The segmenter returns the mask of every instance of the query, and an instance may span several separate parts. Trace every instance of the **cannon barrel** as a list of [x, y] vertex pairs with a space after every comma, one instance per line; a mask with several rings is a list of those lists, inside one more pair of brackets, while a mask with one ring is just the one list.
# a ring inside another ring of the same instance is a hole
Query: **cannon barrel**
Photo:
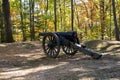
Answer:
[[[68, 40], [72, 42], [76, 42], [79, 43], [78, 37], [77, 36], [77, 32], [75, 31], [71, 31], [69, 32], [41, 32], [40, 31], [39, 36], [44, 36], [54, 34], [56, 34], [59, 38], [62, 45], [63, 41], [61, 38], [62, 37], [63, 37]], [[76, 40], [78, 41], [75, 41]]]
[[58, 34], [56, 35], [60, 36], [67, 38], [72, 37], [77, 37], [77, 32], [75, 31], [71, 31], [69, 32], [55, 32], [55, 34]]
[[77, 37], [77, 32], [75, 31], [71, 31], [69, 32], [41, 32], [40, 31], [39, 36], [43, 36], [48, 35], [52, 33], [58, 35], [56, 36], [61, 36], [65, 38], [73, 37]]

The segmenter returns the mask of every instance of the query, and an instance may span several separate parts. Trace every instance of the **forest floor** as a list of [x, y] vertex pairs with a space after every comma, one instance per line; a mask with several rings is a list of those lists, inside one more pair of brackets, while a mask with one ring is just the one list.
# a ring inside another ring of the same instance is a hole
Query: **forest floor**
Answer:
[[61, 50], [61, 52], [58, 58], [54, 59], [46, 57], [43, 52], [41, 45], [41, 43], [36, 41], [37, 42], [30, 42], [12, 43], [8, 43], [0, 44], [0, 80], [120, 80], [120, 42], [116, 41], [100, 41], [94, 40], [96, 41], [89, 41], [85, 43], [88, 47], [93, 49], [102, 53], [102, 58], [98, 60], [93, 59], [90, 57], [80, 52], [79, 52], [73, 56], [71, 56], [65, 55]]

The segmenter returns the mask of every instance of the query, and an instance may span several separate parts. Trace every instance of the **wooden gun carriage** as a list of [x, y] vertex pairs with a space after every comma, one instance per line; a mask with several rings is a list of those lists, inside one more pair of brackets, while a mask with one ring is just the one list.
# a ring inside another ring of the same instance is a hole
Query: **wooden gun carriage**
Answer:
[[76, 31], [73, 31], [69, 32], [41, 32], [40, 31], [39, 36], [43, 36], [42, 46], [45, 54], [46, 54], [46, 56], [50, 57], [55, 58], [59, 55], [60, 49], [61, 47], [65, 53], [65, 54], [69, 55], [73, 55], [79, 51], [91, 56], [92, 58], [97, 59], [101, 58], [102, 54], [99, 53], [90, 49], [89, 49], [84, 45], [79, 44], [79, 40], [77, 36], [77, 32]]

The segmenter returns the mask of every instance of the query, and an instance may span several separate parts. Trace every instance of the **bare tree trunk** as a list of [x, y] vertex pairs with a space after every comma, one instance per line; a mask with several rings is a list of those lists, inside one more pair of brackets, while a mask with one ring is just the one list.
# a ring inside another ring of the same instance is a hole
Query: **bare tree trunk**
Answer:
[[[4, 37], [4, 33], [3, 22], [3, 17], [2, 8], [1, 10], [2, 6], [0, 4], [0, 28], [1, 26], [0, 31], [0, 42], [4, 42], [5, 41]], [[1, 4], [1, 1], [0, 3]]]
[[73, 0], [71, 0], [71, 26], [73, 32], [74, 30], [74, 9], [73, 4]]
[[[112, 40], [112, 32], [111, 34], [112, 28], [112, 6], [110, 5], [110, 28], [109, 33], [110, 31], [109, 36], [110, 36], [110, 40]], [[111, 0], [110, 0], [110, 4], [111, 3]]]
[[120, 36], [119, 29], [117, 23], [116, 13], [115, 0], [112, 0], [113, 12], [114, 19], [115, 31], [115, 37], [117, 41], [120, 41], [120, 37], [119, 34]]
[[11, 27], [12, 27], [10, 13], [10, 7], [9, 0], [2, 0], [2, 6], [4, 17], [5, 31], [5, 42], [11, 43], [9, 42], [14, 42], [12, 34], [12, 30]]
[[104, 38], [105, 32], [104, 34], [105, 28], [105, 11], [104, 4], [104, 0], [101, 0], [100, 3], [100, 12], [101, 24], [101, 39], [104, 40]]
[[[48, 0], [46, 0], [47, 2], [46, 3], [45, 14], [47, 15], [48, 14], [48, 10], [49, 6]], [[47, 30], [47, 26], [48, 22], [46, 18], [45, 20], [45, 33]]]
[[29, 0], [30, 10], [30, 33], [31, 41], [35, 40], [35, 36], [34, 27], [34, 0]]
[[57, 21], [56, 8], [56, 0], [54, 0], [54, 26], [56, 32], [57, 30]]

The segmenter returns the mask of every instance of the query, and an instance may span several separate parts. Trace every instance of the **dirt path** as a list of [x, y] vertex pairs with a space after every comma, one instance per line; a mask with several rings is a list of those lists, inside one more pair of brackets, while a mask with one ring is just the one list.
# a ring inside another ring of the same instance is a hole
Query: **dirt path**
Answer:
[[[40, 42], [27, 42], [23, 43], [19, 43], [5, 44], [0, 44], [0, 80], [120, 80], [120, 43], [118, 42], [107, 42], [107, 45], [103, 47], [99, 47], [104, 50], [100, 51], [101, 53], [102, 51], [103, 57], [99, 60], [95, 60], [90, 57], [83, 54], [78, 53], [74, 56], [68, 56], [62, 53], [61, 54], [58, 58], [54, 59], [46, 57], [45, 57], [40, 44], [38, 43]], [[89, 44], [88, 45], [89, 47]]]

